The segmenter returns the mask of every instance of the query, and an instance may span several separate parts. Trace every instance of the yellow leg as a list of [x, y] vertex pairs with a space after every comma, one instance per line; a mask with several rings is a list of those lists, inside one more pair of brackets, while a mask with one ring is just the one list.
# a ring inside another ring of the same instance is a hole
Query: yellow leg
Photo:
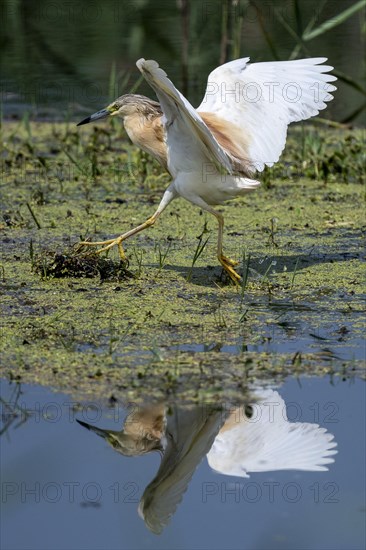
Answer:
[[195, 196], [197, 197], [190, 197], [189, 200], [201, 208], [207, 211], [216, 217], [219, 226], [218, 231], [217, 256], [218, 260], [234, 284], [238, 285], [242, 280], [239, 274], [235, 271], [234, 267], [238, 263], [224, 256], [222, 249], [223, 247], [223, 239], [224, 219], [221, 213], [218, 212], [204, 201], [202, 198]]
[[222, 215], [214, 210], [211, 207], [208, 211], [214, 215], [218, 221], [219, 227], [218, 235], [218, 239], [217, 256], [220, 263], [227, 273], [232, 281], [237, 285], [241, 282], [241, 278], [234, 268], [238, 263], [223, 255], [222, 248], [223, 236], [224, 220]]
[[239, 264], [238, 263], [238, 262], [231, 259], [223, 255], [221, 257], [225, 263], [233, 267]]
[[115, 246], [117, 246], [119, 251], [120, 256], [122, 260], [127, 260], [122, 246], [122, 242], [128, 238], [149, 227], [153, 225], [158, 217], [160, 213], [155, 213], [152, 217], [147, 220], [142, 224], [116, 238], [103, 241], [92, 241], [94, 242], [84, 241], [78, 243], [83, 246], [97, 246], [102, 247], [95, 251], [99, 253], [106, 251]]
[[121, 260], [125, 262], [127, 261], [127, 257], [126, 256], [123, 248], [121, 243], [118, 243], [118, 249]]
[[219, 231], [217, 239], [217, 258], [224, 269], [229, 276], [233, 283], [237, 285], [240, 283], [241, 279], [240, 275], [235, 271], [234, 267], [238, 263], [226, 257], [222, 252], [222, 243], [224, 231], [224, 219], [222, 215], [211, 207], [204, 201], [201, 198], [195, 197], [194, 204], [202, 208], [214, 216], [217, 220], [219, 224]]
[[127, 260], [122, 245], [123, 241], [145, 229], [153, 225], [166, 207], [175, 197], [176, 193], [173, 185], [171, 185], [165, 192], [157, 210], [150, 218], [143, 223], [127, 232], [113, 239], [91, 242], [85, 241], [78, 243], [82, 246], [94, 246], [101, 247], [95, 253], [100, 253], [108, 250], [114, 246], [118, 246], [119, 253], [122, 260]]
[[222, 255], [218, 257], [219, 261], [231, 279], [236, 285], [240, 283], [241, 279], [240, 275], [239, 275], [232, 266], [237, 264], [237, 262], [234, 262], [230, 259]]

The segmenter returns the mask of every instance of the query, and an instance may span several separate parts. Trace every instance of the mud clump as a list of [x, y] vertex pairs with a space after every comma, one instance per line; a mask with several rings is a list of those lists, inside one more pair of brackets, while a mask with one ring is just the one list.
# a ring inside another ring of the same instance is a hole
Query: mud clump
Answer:
[[121, 261], [117, 262], [109, 258], [102, 257], [95, 253], [82, 254], [77, 250], [72, 250], [61, 253], [57, 253], [47, 250], [33, 258], [33, 271], [45, 278], [92, 278], [99, 277], [101, 282], [110, 281], [118, 282], [127, 279], [132, 278], [133, 274], [127, 269], [129, 263]]

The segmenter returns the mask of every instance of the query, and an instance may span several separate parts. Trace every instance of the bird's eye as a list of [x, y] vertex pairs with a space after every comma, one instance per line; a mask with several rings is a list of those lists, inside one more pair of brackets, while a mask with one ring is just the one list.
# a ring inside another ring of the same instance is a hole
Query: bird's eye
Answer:
[[253, 414], [253, 407], [250, 405], [246, 405], [244, 410], [245, 414], [245, 415], [248, 419], [252, 418]]

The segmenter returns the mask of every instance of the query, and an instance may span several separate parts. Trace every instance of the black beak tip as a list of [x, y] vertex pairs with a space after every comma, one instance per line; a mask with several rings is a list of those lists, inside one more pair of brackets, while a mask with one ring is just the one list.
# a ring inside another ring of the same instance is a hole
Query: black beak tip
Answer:
[[76, 420], [79, 424], [85, 428], [88, 428], [86, 429], [90, 430], [90, 425], [84, 422], [77, 419]]
[[89, 116], [87, 117], [78, 123], [77, 122], [77, 126], [79, 126], [89, 123], [91, 120], [91, 116]]

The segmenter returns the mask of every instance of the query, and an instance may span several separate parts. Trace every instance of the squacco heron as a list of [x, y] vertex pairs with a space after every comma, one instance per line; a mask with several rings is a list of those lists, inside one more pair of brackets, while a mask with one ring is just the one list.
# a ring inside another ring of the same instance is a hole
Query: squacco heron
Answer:
[[105, 251], [116, 245], [124, 259], [123, 241], [154, 224], [163, 211], [174, 198], [182, 197], [213, 215], [218, 222], [217, 258], [234, 283], [238, 283], [241, 278], [234, 268], [236, 263], [223, 254], [224, 217], [214, 207], [254, 189], [260, 184], [255, 175], [277, 162], [285, 146], [288, 125], [317, 115], [333, 97], [331, 93], [337, 88], [329, 82], [335, 81], [337, 77], [328, 73], [334, 68], [324, 64], [327, 58], [314, 58], [276, 62], [249, 63], [249, 57], [223, 64], [210, 73], [204, 98], [196, 110], [179, 91], [155, 61], [142, 59], [137, 61], [137, 67], [156, 94], [159, 102], [140, 95], [122, 95], [107, 107], [81, 121], [81, 125], [111, 116], [121, 117], [128, 135], [133, 143], [156, 158], [170, 173], [172, 180], [154, 214], [142, 224], [110, 240], [80, 243], [86, 246], [100, 246], [98, 252]]
[[138, 509], [148, 528], [155, 533], [161, 533], [178, 507], [197, 467], [205, 456], [210, 467], [221, 474], [239, 477], [249, 477], [249, 473], [288, 470], [311, 471], [326, 471], [337, 453], [337, 445], [332, 434], [315, 423], [289, 421], [287, 417], [286, 404], [277, 391], [258, 387], [249, 394], [247, 403], [234, 406], [228, 403], [205, 404], [192, 407], [176, 404], [154, 403], [135, 409], [127, 417], [121, 431], [105, 430], [78, 420], [81, 425], [102, 437], [118, 452], [126, 456], [136, 456], [153, 451], [160, 451], [161, 463], [155, 476], [145, 489], [141, 498]]

